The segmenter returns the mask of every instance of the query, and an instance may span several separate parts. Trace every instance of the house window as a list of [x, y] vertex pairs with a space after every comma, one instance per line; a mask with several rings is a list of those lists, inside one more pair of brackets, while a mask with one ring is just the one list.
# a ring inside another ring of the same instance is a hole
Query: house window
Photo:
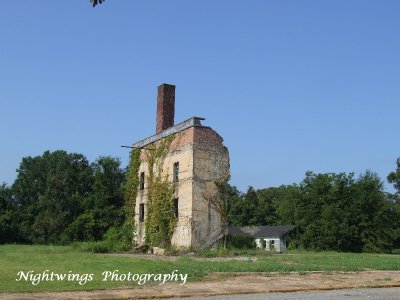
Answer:
[[179, 162], [175, 162], [173, 166], [173, 182], [178, 182], [179, 180]]
[[144, 221], [144, 204], [140, 204], [139, 207], [139, 221], [142, 222]]
[[139, 186], [140, 190], [143, 190], [144, 189], [145, 173], [143, 172], [140, 173], [140, 177]]
[[270, 250], [275, 250], [276, 249], [275, 246], [275, 240], [270, 240]]
[[177, 218], [179, 217], [179, 213], [178, 209], [179, 205], [179, 198], [175, 198], [173, 204], [174, 213], [174, 217]]

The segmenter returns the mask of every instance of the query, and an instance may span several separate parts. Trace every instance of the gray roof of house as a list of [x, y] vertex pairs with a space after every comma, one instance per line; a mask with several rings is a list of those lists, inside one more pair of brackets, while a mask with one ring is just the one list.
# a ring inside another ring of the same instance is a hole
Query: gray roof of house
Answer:
[[177, 133], [191, 127], [197, 126], [198, 127], [208, 127], [202, 125], [201, 122], [205, 118], [196, 117], [192, 117], [188, 119], [171, 127], [164, 130], [158, 134], [153, 135], [140, 141], [133, 144], [131, 148], [142, 148], [152, 143], [170, 135]]
[[247, 236], [258, 238], [267, 238], [271, 237], [278, 238], [288, 233], [294, 229], [295, 225], [282, 225], [278, 226], [250, 226], [240, 227], [228, 226], [228, 234], [232, 235]]

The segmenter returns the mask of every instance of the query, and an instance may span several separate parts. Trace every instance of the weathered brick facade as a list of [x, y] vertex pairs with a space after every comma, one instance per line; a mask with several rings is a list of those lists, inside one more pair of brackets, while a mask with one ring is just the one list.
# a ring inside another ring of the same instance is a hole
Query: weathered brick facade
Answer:
[[[179, 180], [176, 185], [175, 196], [178, 200], [178, 212], [177, 221], [171, 243], [176, 246], [181, 247], [200, 246], [205, 245], [222, 233], [220, 216], [212, 207], [204, 197], [204, 192], [211, 189], [215, 189], [215, 181], [225, 178], [229, 173], [229, 158], [228, 149], [224, 146], [222, 137], [212, 129], [201, 124], [202, 118], [192, 118], [173, 126], [173, 106], [165, 106], [166, 103], [171, 105], [172, 101], [163, 103], [163, 109], [157, 111], [157, 134], [134, 144], [133, 147], [141, 147], [141, 163], [138, 176], [143, 172], [148, 175], [148, 166], [145, 148], [152, 149], [165, 138], [173, 134], [174, 138], [169, 147], [162, 166], [162, 172], [172, 181], [174, 164], [179, 163]], [[136, 231], [136, 241], [139, 245], [145, 242], [145, 219], [140, 221], [140, 205], [143, 204], [146, 211], [147, 199], [147, 183], [145, 182], [143, 190], [139, 190], [136, 202], [136, 215], [135, 219]], [[172, 118], [172, 125], [158, 132], [159, 124], [169, 125]], [[165, 90], [160, 92], [160, 87], [158, 93], [158, 104], [160, 100], [160, 93], [164, 94]], [[168, 94], [169, 99], [175, 99], [174, 95]], [[167, 114], [159, 114], [161, 110]], [[164, 115], [169, 120], [164, 120]]]

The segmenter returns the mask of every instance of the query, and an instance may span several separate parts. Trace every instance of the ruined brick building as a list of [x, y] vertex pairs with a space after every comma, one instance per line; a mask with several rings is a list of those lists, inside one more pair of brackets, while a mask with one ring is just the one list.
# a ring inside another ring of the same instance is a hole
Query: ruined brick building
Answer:
[[146, 153], [168, 137], [173, 136], [173, 140], [168, 147], [166, 156], [162, 163], [162, 171], [175, 186], [174, 197], [174, 204], [176, 208], [176, 215], [177, 221], [172, 237], [171, 244], [178, 247], [188, 247], [192, 246], [199, 247], [210, 246], [220, 238], [222, 233], [220, 215], [203, 195], [206, 190], [215, 189], [215, 181], [225, 178], [229, 173], [229, 158], [228, 149], [224, 146], [222, 137], [210, 127], [202, 125], [203, 118], [195, 117], [190, 118], [178, 124], [174, 124], [175, 92], [175, 86], [166, 84], [158, 86], [156, 126], [156, 134], [133, 144], [132, 148], [141, 148], [141, 162], [138, 173], [139, 181], [139, 189], [136, 200], [135, 211], [136, 241], [139, 246], [145, 242], [145, 225], [147, 206], [147, 185], [148, 163]]

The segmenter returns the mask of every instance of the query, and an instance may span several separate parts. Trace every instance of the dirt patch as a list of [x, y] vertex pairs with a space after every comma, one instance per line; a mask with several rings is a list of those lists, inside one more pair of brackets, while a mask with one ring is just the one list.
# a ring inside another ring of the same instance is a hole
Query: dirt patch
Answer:
[[107, 256], [126, 257], [134, 259], [140, 259], [157, 260], [174, 261], [178, 260], [178, 259], [183, 256], [171, 256], [163, 255], [143, 254], [138, 254], [120, 253], [122, 254], [116, 253], [109, 253], [105, 254], [98, 254], [100, 255]]
[[128, 254], [124, 253], [118, 254], [112, 253], [110, 254], [101, 254], [99, 255], [112, 256], [123, 257], [127, 257], [135, 259], [161, 260], [168, 261], [174, 261], [178, 260], [183, 257], [188, 257], [191, 259], [199, 261], [257, 261], [258, 259], [257, 257], [251, 256], [253, 257], [245, 256], [237, 256], [231, 257], [233, 256], [225, 257], [202, 257], [191, 255], [177, 255], [177, 256], [146, 254]]
[[350, 288], [379, 287], [389, 287], [400, 286], [400, 271], [367, 271], [365, 272], [313, 272], [291, 273], [284, 274], [278, 273], [213, 273], [208, 275], [205, 281], [199, 282], [188, 283], [182, 286], [177, 284], [172, 284], [144, 286], [131, 289], [120, 289], [86, 292], [36, 293], [12, 294], [0, 294], [0, 298], [9, 300], [24, 299], [146, 299], [180, 297], [221, 295], [258, 293], [273, 292], [284, 292], [339, 289]]

